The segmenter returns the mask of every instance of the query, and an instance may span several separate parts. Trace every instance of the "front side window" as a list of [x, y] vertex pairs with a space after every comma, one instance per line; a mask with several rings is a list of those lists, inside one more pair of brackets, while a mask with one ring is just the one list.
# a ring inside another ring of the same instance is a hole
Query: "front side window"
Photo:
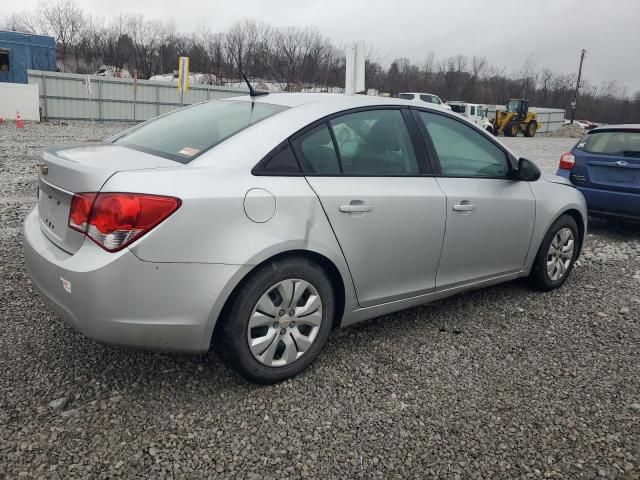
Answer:
[[412, 142], [405, 122], [400, 110], [386, 109], [359, 112], [345, 115], [331, 120], [330, 124], [333, 131], [342, 165], [344, 175], [395, 176], [415, 175], [419, 174], [419, 168]]
[[588, 153], [618, 156], [640, 157], [640, 131], [603, 131], [588, 134], [578, 143], [577, 148]]
[[456, 177], [476, 177], [505, 178], [509, 175], [508, 160], [506, 154], [496, 145], [480, 133], [463, 123], [444, 116], [425, 112], [419, 112], [419, 116], [423, 123], [434, 145], [444, 175]]
[[242, 130], [288, 108], [282, 106], [246, 101], [229, 101], [225, 100], [208, 102], [181, 109], [134, 129], [115, 139], [114, 143], [140, 150], [187, 164], [200, 154], [225, 140]]

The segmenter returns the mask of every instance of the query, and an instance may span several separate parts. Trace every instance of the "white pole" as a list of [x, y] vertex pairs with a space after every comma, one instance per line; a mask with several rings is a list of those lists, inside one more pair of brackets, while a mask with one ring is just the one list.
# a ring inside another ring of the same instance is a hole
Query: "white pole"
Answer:
[[359, 41], [346, 47], [345, 52], [346, 61], [345, 64], [346, 69], [345, 76], [345, 95], [353, 95], [357, 93], [365, 92], [365, 46], [364, 41]]

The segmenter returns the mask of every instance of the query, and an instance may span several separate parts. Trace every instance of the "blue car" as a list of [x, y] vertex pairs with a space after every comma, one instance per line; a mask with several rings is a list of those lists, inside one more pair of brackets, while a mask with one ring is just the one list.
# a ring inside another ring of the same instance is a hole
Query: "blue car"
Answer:
[[575, 145], [571, 151], [562, 155], [557, 174], [569, 179], [584, 195], [589, 213], [596, 215], [613, 216], [635, 219], [640, 219], [640, 124], [634, 125], [610, 125], [592, 129]]

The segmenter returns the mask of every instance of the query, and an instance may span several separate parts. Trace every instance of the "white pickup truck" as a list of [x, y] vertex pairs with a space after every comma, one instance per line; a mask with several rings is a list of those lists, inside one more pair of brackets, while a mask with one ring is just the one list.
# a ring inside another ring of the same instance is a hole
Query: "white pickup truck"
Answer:
[[491, 133], [493, 132], [493, 128], [492, 124], [487, 117], [487, 109], [483, 105], [470, 103], [459, 101], [449, 101], [448, 104], [451, 108], [453, 112], [465, 117], [480, 127]]
[[411, 92], [398, 93], [398, 98], [401, 99], [413, 101], [413, 102], [418, 104], [427, 103], [438, 105], [446, 109], [451, 110], [447, 103], [443, 102], [440, 97], [434, 94], [429, 93]]

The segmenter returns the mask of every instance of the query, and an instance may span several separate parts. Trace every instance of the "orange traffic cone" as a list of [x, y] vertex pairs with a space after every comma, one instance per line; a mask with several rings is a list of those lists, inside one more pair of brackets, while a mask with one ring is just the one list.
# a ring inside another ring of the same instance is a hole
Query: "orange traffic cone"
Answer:
[[16, 128], [20, 129], [24, 128], [24, 124], [21, 118], [20, 112], [18, 111], [17, 110], [16, 124]]

